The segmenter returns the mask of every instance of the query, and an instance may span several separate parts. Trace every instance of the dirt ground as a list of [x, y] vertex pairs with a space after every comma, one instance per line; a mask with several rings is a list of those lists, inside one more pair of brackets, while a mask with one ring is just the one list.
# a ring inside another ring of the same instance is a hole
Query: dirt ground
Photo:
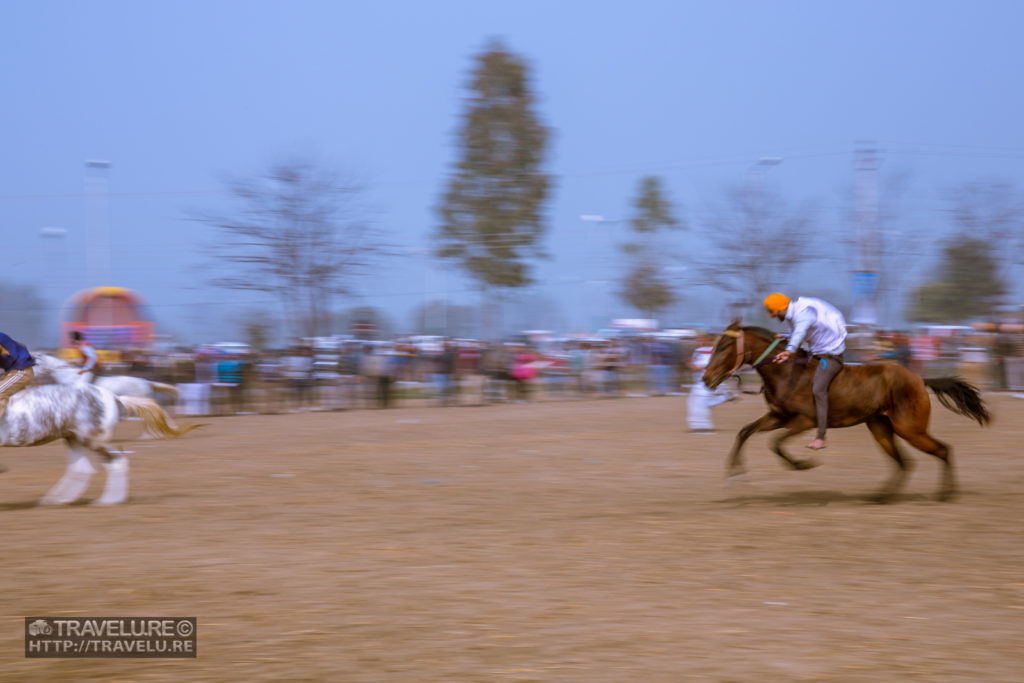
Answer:
[[[737, 429], [764, 411], [756, 395], [715, 408], [716, 434], [686, 434], [684, 397], [636, 398], [449, 408], [414, 406], [395, 409], [214, 418], [209, 426], [175, 441], [135, 440], [136, 424], [122, 425], [123, 447], [133, 449], [131, 501], [119, 507], [33, 507], [64, 470], [64, 449], [58, 445], [0, 451], [9, 472], [0, 475], [0, 616], [0, 680], [423, 681], [1020, 681], [1024, 675], [1024, 460], [1024, 399], [988, 394], [996, 422], [986, 430], [933, 404], [933, 432], [954, 447], [962, 495], [953, 503], [935, 503], [940, 468], [930, 456], [912, 451], [917, 467], [903, 496], [891, 506], [870, 505], [865, 498], [886, 479], [890, 466], [863, 427], [834, 431], [821, 468], [800, 472], [783, 469], [760, 434], [747, 443], [749, 478], [728, 484], [723, 478], [725, 455]], [[24, 659], [23, 616], [198, 616], [197, 660]], [[96, 498], [103, 481], [99, 474], [85, 498]], [[808, 453], [802, 437], [791, 445], [795, 454]]]

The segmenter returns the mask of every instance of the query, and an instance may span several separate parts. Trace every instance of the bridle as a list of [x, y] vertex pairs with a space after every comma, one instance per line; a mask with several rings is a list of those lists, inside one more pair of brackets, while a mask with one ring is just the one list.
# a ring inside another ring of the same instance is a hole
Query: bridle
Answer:
[[733, 337], [736, 341], [736, 363], [732, 369], [726, 374], [726, 377], [733, 375], [744, 363], [745, 359], [745, 353], [744, 342], [745, 336], [741, 330], [732, 330], [730, 329], [723, 332], [723, 336]]
[[[734, 374], [744, 364], [746, 352], [744, 345], [745, 336], [742, 330], [728, 329], [722, 332], [722, 336], [728, 336], [736, 339], [736, 362], [734, 366], [725, 376], [728, 377]], [[775, 347], [782, 341], [782, 337], [777, 337], [772, 342], [759, 357], [755, 361], [751, 363], [752, 367], [756, 369], [760, 366]]]

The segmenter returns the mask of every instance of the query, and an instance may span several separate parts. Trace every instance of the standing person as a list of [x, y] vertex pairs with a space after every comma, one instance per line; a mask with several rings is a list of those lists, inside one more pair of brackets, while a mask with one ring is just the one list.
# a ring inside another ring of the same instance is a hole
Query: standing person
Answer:
[[510, 359], [511, 365], [509, 374], [514, 382], [516, 401], [523, 403], [530, 401], [530, 388], [537, 375], [537, 369], [536, 365], [537, 357], [526, 345], [521, 344], [516, 347], [514, 356]]
[[577, 398], [583, 397], [587, 392], [586, 374], [587, 360], [587, 352], [588, 346], [586, 342], [574, 342], [572, 345], [568, 355], [568, 367], [571, 378], [571, 384], [574, 389]]
[[703, 382], [703, 372], [709, 363], [713, 353], [713, 339], [703, 334], [699, 339], [696, 347], [689, 362], [689, 368], [693, 373], [693, 381], [687, 401], [687, 419], [689, 430], [693, 432], [714, 432], [714, 427], [711, 415], [711, 408], [722, 403], [735, 399], [735, 397], [725, 389], [725, 383], [713, 390], [707, 388]]
[[621, 395], [620, 377], [620, 373], [625, 361], [623, 348], [616, 341], [608, 341], [603, 351], [601, 358], [601, 366], [604, 379], [603, 386], [605, 396], [618, 397]]
[[71, 345], [81, 354], [79, 375], [91, 372], [95, 375], [98, 370], [98, 355], [94, 347], [88, 342], [84, 340], [82, 335], [79, 331], [75, 330], [70, 332]]
[[780, 293], [773, 293], [764, 300], [764, 305], [769, 314], [780, 321], [788, 322], [791, 332], [789, 342], [784, 350], [773, 359], [774, 364], [787, 361], [803, 342], [817, 363], [812, 385], [817, 418], [817, 436], [807, 447], [816, 450], [825, 449], [828, 412], [828, 389], [833, 379], [841, 370], [844, 364], [845, 341], [847, 334], [845, 320], [841, 312], [829, 303], [816, 298], [800, 297], [794, 301]]
[[378, 408], [387, 409], [392, 403], [392, 384], [394, 373], [393, 356], [382, 348], [375, 349], [373, 345], [365, 344], [364, 349], [362, 372], [367, 381], [368, 387], [374, 392]]
[[936, 342], [936, 338], [930, 336], [924, 332], [919, 332], [910, 338], [911, 356], [911, 369], [917, 374], [923, 377], [927, 374], [930, 364], [935, 361], [938, 357]]
[[32, 383], [34, 376], [33, 366], [37, 363], [25, 346], [0, 331], [0, 368], [4, 373], [0, 378], [0, 418], [4, 415], [9, 398], [22, 389]]
[[297, 344], [293, 346], [288, 355], [283, 359], [286, 377], [288, 381], [291, 398], [291, 410], [305, 410], [312, 406], [312, 396], [314, 387], [313, 368], [313, 361], [311, 350], [306, 346]]
[[486, 377], [484, 387], [483, 397], [485, 402], [504, 402], [510, 400], [509, 383], [513, 381], [511, 373], [513, 360], [506, 344], [499, 341], [491, 342], [484, 350], [481, 360], [481, 365]]
[[434, 375], [435, 391], [439, 405], [448, 406], [453, 400], [456, 394], [455, 387], [455, 379], [457, 375], [457, 368], [458, 356], [457, 349], [451, 339], [445, 339], [441, 350], [434, 360], [435, 364], [435, 371]]
[[215, 366], [216, 385], [222, 387], [226, 390], [225, 405], [220, 407], [228, 409], [228, 414], [237, 414], [243, 411], [242, 384], [242, 364], [239, 356], [232, 354], [226, 356], [218, 361]]
[[649, 341], [648, 348], [648, 393], [655, 396], [666, 396], [670, 391], [671, 349], [668, 344], [663, 340], [652, 337]]

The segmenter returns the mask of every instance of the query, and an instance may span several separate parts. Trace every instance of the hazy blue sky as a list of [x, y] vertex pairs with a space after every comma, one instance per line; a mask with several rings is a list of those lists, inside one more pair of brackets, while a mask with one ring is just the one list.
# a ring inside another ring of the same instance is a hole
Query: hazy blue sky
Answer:
[[[614, 276], [608, 233], [623, 226], [585, 224], [581, 213], [624, 219], [640, 176], [658, 174], [692, 229], [676, 239], [681, 250], [703, 248], [695, 234], [703, 208], [726, 184], [739, 182], [760, 156], [785, 157], [765, 178], [791, 200], [814, 199], [822, 231], [841, 230], [856, 140], [874, 140], [883, 151], [880, 176], [909, 173], [910, 189], [903, 197], [902, 220], [938, 232], [947, 228], [940, 192], [956, 183], [993, 177], [1019, 183], [1024, 165], [1024, 106], [1021, 91], [1023, 3], [980, 1], [721, 2], [564, 0], [373, 2], [281, 1], [7, 2], [0, 27], [0, 212], [7, 255], [0, 282], [37, 285], [53, 306], [86, 283], [85, 159], [107, 159], [112, 284], [134, 288], [149, 301], [161, 328], [193, 343], [235, 336], [235, 322], [266, 299], [204, 288], [198, 246], [209, 229], [185, 219], [190, 208], [215, 208], [224, 200], [223, 176], [255, 173], [282, 155], [310, 154], [365, 184], [377, 225], [412, 252], [425, 247], [436, 220], [434, 208], [450, 166], [467, 71], [489, 36], [530, 60], [540, 116], [554, 131], [549, 170], [556, 176], [546, 245], [553, 258], [538, 265], [537, 308], [549, 302], [576, 327], [586, 327], [598, 313], [633, 314], [609, 298], [603, 280]], [[429, 297], [476, 303], [468, 284], [455, 274], [414, 255], [361, 285], [354, 303], [378, 306], [406, 329], [412, 307]], [[723, 297], [715, 291], [691, 289], [673, 318], [718, 318]], [[814, 274], [780, 286], [800, 286], [805, 294], [847, 292], [848, 274], [840, 268], [820, 283]], [[44, 226], [67, 229], [64, 239], [40, 237]]]

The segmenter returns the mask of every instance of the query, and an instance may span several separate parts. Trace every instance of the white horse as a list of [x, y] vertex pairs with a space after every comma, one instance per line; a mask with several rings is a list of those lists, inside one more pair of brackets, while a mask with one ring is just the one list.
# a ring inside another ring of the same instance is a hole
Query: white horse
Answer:
[[[119, 396], [128, 396], [157, 399], [160, 394], [168, 394], [176, 398], [179, 390], [173, 385], [148, 380], [127, 375], [107, 376], [98, 376], [93, 383], [110, 391]], [[32, 353], [37, 363], [36, 368], [37, 373], [50, 376], [58, 383], [62, 384], [83, 382], [87, 383], [93, 378], [91, 373], [79, 374], [79, 368], [57, 357], [41, 353]]]
[[108, 474], [103, 493], [93, 504], [107, 505], [123, 502], [128, 495], [128, 460], [126, 454], [110, 450], [110, 442], [121, 413], [141, 417], [150, 432], [166, 437], [177, 437], [199, 426], [195, 425], [179, 429], [157, 403], [151, 399], [116, 395], [106, 389], [86, 383], [29, 386], [10, 397], [4, 414], [0, 419], [0, 446], [18, 447], [39, 445], [63, 438], [69, 446], [68, 465], [63, 476], [40, 501], [40, 505], [58, 505], [76, 501], [85, 490], [95, 469], [88, 456], [90, 451], [98, 456]]

